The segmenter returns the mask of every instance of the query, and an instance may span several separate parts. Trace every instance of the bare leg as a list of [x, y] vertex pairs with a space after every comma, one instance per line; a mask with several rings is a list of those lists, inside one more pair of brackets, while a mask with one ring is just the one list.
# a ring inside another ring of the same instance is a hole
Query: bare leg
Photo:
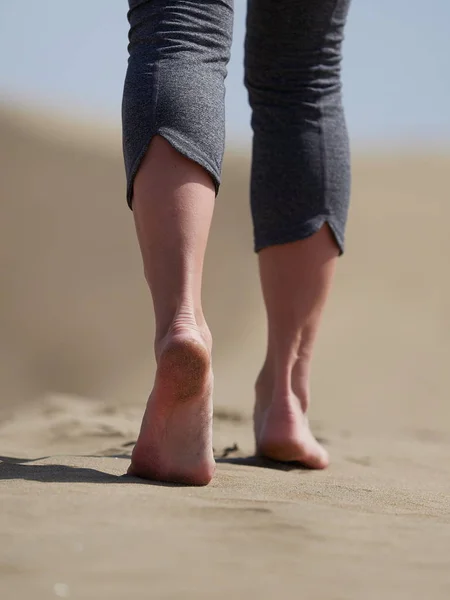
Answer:
[[211, 178], [202, 168], [173, 149], [167, 141], [157, 135], [152, 142], [135, 180], [133, 208], [137, 232], [143, 260], [145, 274], [153, 299], [156, 323], [155, 353], [157, 362], [157, 371], [154, 386], [149, 398], [139, 437], [133, 452], [130, 473], [151, 479], [200, 485], [208, 484], [214, 474], [215, 466], [212, 450], [212, 403], [211, 336], [202, 312], [201, 297], [201, 285], [204, 256], [213, 212], [215, 192]]
[[268, 345], [266, 359], [256, 384], [255, 427], [256, 448], [259, 454], [279, 461], [298, 461], [310, 468], [325, 468], [328, 464], [328, 455], [311, 433], [306, 415], [310, 400], [309, 381], [312, 353], [321, 316], [331, 284], [339, 250], [328, 227], [324, 226], [321, 230], [310, 238], [292, 243], [269, 247], [259, 253], [260, 274], [268, 321]]

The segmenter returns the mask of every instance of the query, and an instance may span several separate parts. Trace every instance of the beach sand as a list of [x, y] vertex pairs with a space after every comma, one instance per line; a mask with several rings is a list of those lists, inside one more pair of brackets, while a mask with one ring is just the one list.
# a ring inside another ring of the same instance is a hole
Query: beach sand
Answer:
[[204, 290], [205, 309], [215, 340], [213, 357], [216, 377], [214, 447], [218, 465], [214, 481], [206, 488], [163, 485], [125, 476], [154, 371], [152, 352], [153, 323], [130, 211], [126, 207], [119, 133], [95, 123], [77, 123], [53, 116], [1, 107], [0, 138], [2, 213], [0, 224], [0, 598], [4, 600], [63, 598], [90, 599], [144, 597], [163, 599], [302, 598], [309, 600], [438, 600], [450, 598], [450, 330], [449, 223], [448, 180], [450, 154], [426, 152], [361, 152], [354, 155], [354, 185], [346, 255], [339, 261], [335, 287], [324, 318], [313, 370], [311, 418], [314, 430], [331, 453], [332, 465], [325, 473], [300, 470], [254, 458], [251, 421], [253, 383], [265, 351], [265, 317], [259, 293], [248, 203], [249, 156], [228, 152], [206, 263]]

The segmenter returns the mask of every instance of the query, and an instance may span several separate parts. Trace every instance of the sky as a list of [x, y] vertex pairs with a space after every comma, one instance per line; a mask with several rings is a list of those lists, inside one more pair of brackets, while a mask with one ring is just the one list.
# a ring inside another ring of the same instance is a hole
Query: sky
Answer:
[[[361, 145], [403, 144], [450, 144], [450, 0], [353, 0], [346, 32], [343, 67], [344, 101], [351, 138]], [[121, 97], [127, 60], [127, 0], [0, 0], [0, 100], [24, 103], [32, 102], [71, 114], [104, 120], [120, 126]], [[245, 146], [251, 139], [250, 114], [243, 82], [243, 44], [245, 29], [246, 0], [235, 0], [234, 38], [227, 82], [227, 140]]]

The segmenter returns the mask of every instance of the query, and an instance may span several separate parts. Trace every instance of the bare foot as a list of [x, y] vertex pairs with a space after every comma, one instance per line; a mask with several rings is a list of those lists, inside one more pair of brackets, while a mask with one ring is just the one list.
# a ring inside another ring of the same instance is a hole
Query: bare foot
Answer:
[[284, 462], [298, 462], [307, 468], [316, 469], [325, 469], [329, 463], [328, 453], [319, 443], [312, 434], [307, 417], [302, 408], [302, 401], [293, 393], [286, 397], [273, 397], [272, 387], [260, 377], [256, 385], [256, 399], [254, 415], [254, 429], [257, 454], [273, 460]]
[[212, 394], [213, 380], [210, 351], [199, 331], [186, 329], [168, 335], [163, 341], [157, 354], [157, 370], [154, 387], [149, 398], [143, 419], [138, 440], [132, 454], [131, 464], [128, 473], [147, 479], [194, 485], [207, 485], [212, 478], [215, 470], [215, 464], [212, 448]]

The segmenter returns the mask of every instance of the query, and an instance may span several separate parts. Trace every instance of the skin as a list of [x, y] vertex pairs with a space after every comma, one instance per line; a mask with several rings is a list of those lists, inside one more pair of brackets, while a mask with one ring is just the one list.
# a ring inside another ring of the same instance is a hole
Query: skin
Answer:
[[[215, 465], [212, 449], [213, 377], [211, 365], [212, 338], [202, 311], [201, 292], [203, 264], [215, 200], [214, 186], [209, 175], [198, 165], [178, 153], [162, 138], [156, 135], [135, 179], [133, 210], [146, 279], [153, 299], [156, 326], [155, 349], [157, 368], [154, 385], [149, 398], [130, 466], [129, 473], [148, 479], [195, 485], [207, 485], [214, 475]], [[313, 348], [325, 302], [330, 289], [339, 249], [325, 224], [321, 230], [308, 239], [264, 249], [259, 254], [259, 269], [268, 322], [268, 341], [266, 358], [255, 385], [256, 396], [254, 418], [256, 451], [265, 457], [282, 461], [297, 461], [310, 468], [321, 469], [328, 465], [328, 455], [311, 433], [306, 415], [310, 400], [309, 377]]]

